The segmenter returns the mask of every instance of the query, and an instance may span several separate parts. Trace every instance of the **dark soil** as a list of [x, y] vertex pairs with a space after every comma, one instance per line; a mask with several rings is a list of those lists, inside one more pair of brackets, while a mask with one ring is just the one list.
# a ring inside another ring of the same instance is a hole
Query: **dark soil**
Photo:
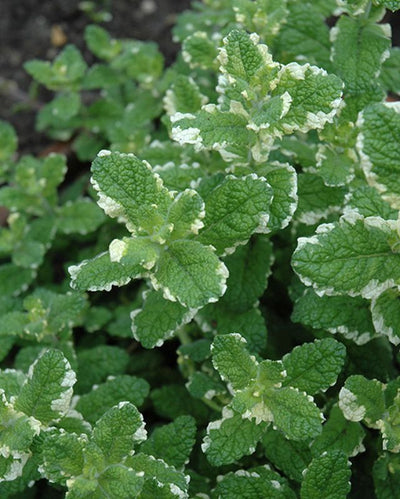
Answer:
[[[26, 153], [38, 153], [47, 143], [46, 138], [34, 132], [34, 119], [37, 108], [41, 106], [41, 100], [46, 100], [46, 94], [42, 90], [35, 101], [30, 100], [31, 77], [23, 70], [23, 63], [33, 58], [52, 60], [59, 51], [61, 46], [67, 43], [73, 43], [81, 49], [89, 63], [92, 56], [87, 52], [83, 38], [84, 28], [93, 21], [79, 7], [81, 0], [0, 0], [0, 118], [9, 121], [16, 128], [19, 138], [19, 151]], [[174, 59], [178, 46], [172, 42], [171, 31], [177, 13], [190, 7], [190, 0], [98, 0], [94, 3], [102, 5], [112, 14], [112, 20], [102, 24], [113, 36], [120, 38], [134, 38], [142, 40], [153, 40], [157, 42], [166, 59], [167, 65]]]

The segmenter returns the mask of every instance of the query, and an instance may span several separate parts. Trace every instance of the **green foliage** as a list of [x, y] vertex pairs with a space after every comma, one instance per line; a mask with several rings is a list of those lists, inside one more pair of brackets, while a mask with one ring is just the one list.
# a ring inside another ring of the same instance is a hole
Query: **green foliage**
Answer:
[[175, 63], [165, 69], [162, 54], [154, 42], [116, 39], [98, 25], [86, 26], [84, 36], [93, 64], [73, 45], [66, 46], [52, 62], [34, 60], [24, 65], [31, 76], [55, 95], [38, 113], [35, 126], [52, 140], [67, 141], [80, 165], [59, 154], [36, 157], [18, 153], [16, 133], [8, 123], [0, 122], [0, 497], [63, 496], [70, 498], [321, 498], [369, 497], [396, 499], [400, 482], [400, 380], [399, 365], [400, 323], [399, 132], [400, 50], [392, 46], [389, 26], [381, 22], [387, 10], [400, 10], [400, 2], [375, 0], [253, 0], [203, 0], [179, 16], [172, 33], [182, 47]]

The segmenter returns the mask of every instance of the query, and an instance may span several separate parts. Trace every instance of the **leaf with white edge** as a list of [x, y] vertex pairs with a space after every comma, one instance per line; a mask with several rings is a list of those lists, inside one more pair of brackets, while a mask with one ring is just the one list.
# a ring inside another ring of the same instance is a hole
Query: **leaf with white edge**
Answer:
[[400, 456], [396, 454], [385, 452], [375, 461], [372, 472], [374, 483], [375, 494], [378, 499], [390, 499], [396, 496], [400, 486]]
[[[125, 464], [133, 469], [139, 476], [144, 472], [144, 480], [156, 480], [159, 487], [166, 486], [172, 495], [166, 497], [177, 497], [181, 499], [187, 499], [187, 492], [189, 480], [189, 477], [182, 472], [177, 470], [160, 459], [157, 459], [152, 456], [149, 456], [143, 453], [137, 453], [137, 454], [130, 456], [126, 459]], [[143, 499], [144, 499], [150, 496], [144, 496]]]
[[7, 263], [0, 265], [0, 296], [16, 296], [27, 290], [29, 286], [36, 276], [36, 272], [32, 269], [24, 269], [11, 263]]
[[338, 187], [347, 185], [354, 178], [355, 174], [354, 172], [357, 160], [354, 156], [354, 150], [342, 150], [323, 144], [319, 147], [316, 157], [317, 161], [317, 170], [327, 187]]
[[155, 429], [147, 440], [140, 446], [140, 451], [153, 456], [164, 461], [169, 465], [173, 466], [179, 469], [184, 467], [189, 461], [190, 454], [195, 443], [196, 427], [194, 418], [190, 416], [180, 416], [171, 423]]
[[339, 20], [331, 30], [332, 51], [331, 56], [336, 73], [345, 83], [344, 96], [361, 94], [376, 85], [377, 79], [380, 73], [382, 63], [388, 58], [390, 45], [390, 26], [386, 24], [376, 24], [372, 22], [367, 22], [363, 19], [346, 16], [341, 16]]
[[[400, 153], [397, 138], [400, 133], [400, 111], [396, 103], [384, 103], [380, 104], [373, 104], [365, 108], [360, 114], [357, 124], [360, 129], [357, 141], [357, 148], [361, 158], [361, 166], [365, 174], [368, 184], [376, 188], [382, 194], [382, 198], [397, 210], [400, 209], [400, 186], [399, 175]], [[379, 129], [379, 135], [375, 132]]]
[[349, 457], [353, 457], [365, 451], [363, 443], [365, 432], [361, 424], [357, 422], [349, 421], [345, 419], [342, 412], [338, 406], [334, 405], [327, 420], [323, 426], [321, 434], [315, 439], [311, 445], [311, 451], [314, 457], [321, 456], [326, 449], [333, 450], [338, 450], [343, 452]]
[[264, 168], [260, 168], [259, 173], [263, 175], [272, 188], [273, 192], [273, 197], [270, 208], [270, 217], [268, 223], [268, 230], [272, 232], [285, 228], [290, 222], [296, 210], [298, 202], [297, 187], [297, 175], [295, 169], [289, 164], [274, 162], [269, 164]]
[[265, 455], [270, 462], [277, 468], [283, 471], [287, 477], [298, 482], [303, 481], [303, 471], [306, 469], [312, 458], [308, 442], [288, 440], [281, 432], [274, 429], [270, 426], [267, 430], [262, 438], [262, 442]]
[[14, 408], [13, 404], [8, 401], [2, 389], [0, 392], [0, 437], [1, 443], [0, 448], [1, 466], [3, 475], [0, 480], [12, 480], [21, 475], [25, 463], [30, 455], [29, 448], [35, 436], [39, 434], [40, 430], [40, 422], [33, 418], [27, 416]]
[[377, 189], [370, 186], [362, 185], [353, 190], [346, 195], [345, 202], [345, 211], [356, 211], [365, 217], [374, 216], [379, 216], [384, 219], [390, 219], [397, 220], [398, 216], [398, 210], [391, 208], [390, 204], [383, 200]]
[[314, 402], [311, 396], [292, 387], [284, 387], [277, 390], [269, 391], [265, 398], [265, 402], [272, 414], [274, 425], [279, 429], [284, 432], [287, 438], [294, 440], [305, 440], [309, 438], [314, 438], [321, 433], [322, 427], [323, 416], [319, 409]]
[[234, 333], [233, 334], [221, 335], [216, 336], [212, 345], [212, 352], [213, 366], [217, 369], [223, 380], [229, 382], [236, 391], [247, 387], [257, 376], [257, 364], [255, 358], [249, 354], [246, 348], [246, 340], [240, 334]]
[[320, 391], [325, 391], [331, 386], [336, 383], [337, 378], [343, 367], [346, 355], [346, 351], [344, 345], [331, 338], [326, 338], [321, 340], [316, 340], [312, 343], [306, 343], [296, 347], [289, 353], [284, 356], [282, 360], [287, 376], [285, 377], [284, 386], [292, 386], [313, 395]]
[[10, 397], [18, 395], [26, 379], [26, 375], [22, 371], [13, 369], [6, 369], [4, 370], [0, 370], [0, 382], [1, 390], [3, 390], [6, 398], [10, 401]]
[[153, 268], [156, 262], [159, 257], [160, 249], [159, 245], [146, 236], [142, 237], [132, 236], [134, 237], [125, 237], [121, 239], [114, 239], [109, 246], [110, 262], [117, 262], [128, 268], [142, 267], [144, 272]]
[[381, 421], [378, 422], [377, 425], [380, 429], [382, 433], [383, 444], [382, 445], [383, 449], [389, 451], [396, 453], [400, 452], [400, 431], [399, 427], [400, 421], [400, 393], [397, 394], [393, 401], [393, 404], [388, 407], [383, 416]]
[[225, 386], [215, 375], [215, 373], [206, 373], [198, 371], [189, 376], [189, 380], [185, 385], [191, 395], [195, 398], [210, 400], [212, 400], [215, 396], [225, 394], [227, 390]]
[[238, 244], [245, 244], [252, 234], [256, 232], [266, 232], [269, 215], [269, 208], [272, 198], [272, 189], [263, 177], [258, 177], [254, 174], [239, 178], [227, 176], [223, 182], [213, 190], [207, 198], [205, 204], [206, 214], [204, 220], [204, 226], [197, 239], [204, 244], [212, 244], [220, 255], [232, 253]]
[[51, 482], [59, 483], [65, 485], [67, 480], [73, 476], [80, 475], [83, 467], [84, 459], [83, 449], [87, 438], [83, 435], [79, 436], [74, 433], [61, 432], [52, 431], [46, 435], [41, 449], [43, 461], [40, 468], [42, 475]]
[[322, 129], [326, 123], [331, 123], [337, 113], [341, 103], [342, 89], [342, 82], [336, 75], [328, 75], [325, 70], [308, 64], [291, 63], [282, 67], [278, 74], [278, 82], [271, 94], [273, 96], [286, 94], [290, 107], [274, 128], [275, 135], [289, 134], [295, 131], [307, 132], [313, 129]]
[[170, 116], [177, 112], [186, 113], [192, 113], [198, 111], [202, 105], [206, 103], [208, 99], [201, 92], [195, 81], [190, 77], [183, 75], [178, 75], [174, 80], [172, 85], [167, 91], [163, 101], [165, 110]]
[[294, 322], [299, 322], [310, 327], [323, 329], [333, 334], [341, 333], [346, 339], [354, 341], [358, 346], [366, 343], [376, 336], [372, 320], [370, 306], [370, 302], [361, 297], [341, 296], [318, 296], [313, 289], [308, 288], [300, 298], [295, 302], [293, 312], [291, 318]]
[[32, 364], [29, 370], [27, 379], [21, 390], [16, 402], [15, 406], [17, 410], [37, 419], [43, 423], [47, 423], [53, 420], [61, 417], [68, 411], [73, 391], [72, 388], [76, 381], [76, 376], [69, 363], [60, 350], [47, 350]]
[[149, 163], [140, 160], [132, 154], [125, 154], [103, 150], [99, 152], [92, 166], [92, 183], [99, 196], [98, 203], [108, 216], [119, 219], [127, 224], [128, 229], [133, 233], [144, 230], [151, 234], [163, 224], [163, 216], [171, 202], [171, 195], [163, 185], [161, 178], [153, 172]]
[[364, 419], [369, 424], [374, 424], [381, 418], [385, 410], [384, 391], [384, 384], [377, 380], [371, 380], [359, 375], [354, 375], [347, 378], [344, 386], [340, 391], [338, 404], [346, 419], [357, 422]]
[[102, 451], [108, 464], [116, 464], [132, 453], [134, 445], [143, 441], [148, 437], [144, 425], [143, 418], [134, 405], [128, 402], [124, 401], [108, 410], [97, 422], [93, 430], [92, 441], [95, 442]]
[[203, 69], [216, 69], [217, 64], [216, 62], [218, 54], [217, 47], [215, 42], [216, 41], [209, 37], [207, 33], [203, 31], [197, 31], [185, 38], [182, 44], [182, 56], [185, 62], [192, 68], [197, 67]]
[[400, 283], [400, 255], [392, 249], [393, 241], [397, 241], [397, 222], [384, 220], [379, 217], [370, 217], [364, 218], [355, 212], [350, 212], [342, 217], [338, 223], [319, 225], [315, 235], [307, 238], [302, 237], [298, 239], [298, 245], [293, 255], [292, 264], [294, 269], [304, 284], [308, 286], [312, 285], [318, 294], [361, 296], [365, 298], [372, 298], [378, 296], [383, 291]]
[[203, 227], [203, 219], [205, 215], [205, 207], [202, 199], [197, 192], [191, 189], [186, 189], [175, 198], [168, 211], [166, 224], [172, 224], [170, 239], [177, 239], [185, 237], [191, 234], [197, 234]]
[[225, 266], [218, 258], [212, 246], [205, 246], [198, 241], [188, 240], [175, 240], [170, 243], [164, 252], [162, 252], [155, 268], [154, 273], [150, 276], [153, 287], [157, 290], [162, 289], [164, 298], [173, 301], [179, 301], [184, 307], [197, 308], [218, 300], [224, 293], [226, 289], [226, 280], [228, 276], [228, 272]]
[[243, 312], [254, 306], [267, 287], [267, 281], [271, 271], [271, 266], [273, 262], [273, 256], [272, 245], [268, 237], [260, 235], [254, 237], [244, 246], [239, 246], [234, 253], [226, 257], [224, 260], [229, 272], [229, 276], [227, 280], [227, 289], [223, 297], [220, 301], [225, 303], [236, 312]]
[[161, 291], [148, 290], [143, 294], [144, 302], [141, 308], [132, 311], [131, 315], [133, 336], [146, 348], [152, 348], [161, 346], [165, 340], [170, 339], [181, 326], [191, 321], [197, 309], [188, 309], [179, 303], [165, 299]]
[[323, 180], [319, 175], [311, 173], [300, 173], [298, 176], [298, 190], [299, 200], [297, 210], [294, 218], [307, 225], [313, 225], [319, 222], [323, 219], [327, 219], [331, 214], [337, 214], [342, 212], [345, 199], [346, 189], [343, 187], [330, 187], [326, 186]]
[[63, 233], [68, 234], [73, 233], [86, 234], [94, 231], [104, 222], [105, 218], [101, 210], [89, 199], [83, 198], [75, 201], [69, 201], [58, 209], [57, 228]]
[[378, 334], [383, 334], [388, 337], [389, 341], [396, 346], [400, 343], [400, 296], [398, 290], [394, 289], [388, 289], [372, 300], [371, 309], [373, 322], [375, 329]]
[[126, 375], [117, 376], [110, 376], [105, 383], [98, 385], [90, 392], [82, 395], [78, 398], [75, 406], [76, 410], [80, 412], [89, 423], [93, 424], [109, 409], [123, 401], [128, 401], [132, 404], [140, 407], [149, 393], [149, 384], [143, 379], [134, 376]]
[[374, 0], [374, 2], [376, 5], [383, 6], [388, 9], [395, 11], [400, 9], [400, 1], [398, 0]]
[[323, 483], [323, 491], [324, 497], [331, 499], [342, 499], [347, 496], [350, 491], [351, 486], [350, 481], [351, 473], [350, 464], [345, 453], [337, 450], [332, 451], [330, 450], [319, 456], [314, 458], [304, 473], [304, 479], [301, 486], [300, 495], [301, 499], [321, 499], [321, 486]]
[[90, 260], [85, 260], [77, 265], [71, 265], [68, 269], [71, 279], [71, 287], [78, 290], [99, 291], [103, 290], [110, 291], [113, 286], [122, 286], [128, 283], [133, 279], [141, 278], [145, 271], [142, 266], [137, 264], [133, 266], [125, 265], [115, 261], [111, 261], [109, 252], [107, 251], [98, 255]]
[[203, 440], [202, 449], [210, 463], [215, 466], [234, 463], [242, 457], [246, 455], [254, 454], [256, 445], [262, 436], [267, 426], [264, 422], [257, 425], [255, 422], [248, 419], [243, 419], [242, 415], [234, 412], [226, 406], [222, 414], [222, 419], [209, 423], [207, 430], [207, 434]]
[[285, 479], [275, 471], [271, 470], [269, 466], [265, 465], [245, 470], [241, 469], [235, 472], [231, 472], [219, 478], [217, 485], [212, 496], [213, 498], [230, 499], [253, 499], [257, 497], [276, 499], [293, 499], [297, 496], [290, 487]]

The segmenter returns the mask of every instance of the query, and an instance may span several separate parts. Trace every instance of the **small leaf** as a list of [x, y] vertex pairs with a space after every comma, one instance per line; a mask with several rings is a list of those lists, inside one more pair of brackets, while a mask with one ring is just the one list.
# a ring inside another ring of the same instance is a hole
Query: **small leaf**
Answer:
[[381, 418], [385, 410], [384, 395], [384, 384], [377, 380], [370, 380], [360, 375], [353, 375], [348, 378], [345, 383], [339, 394], [339, 406], [346, 418], [351, 421], [360, 421], [364, 419], [368, 422], [373, 424]]
[[60, 231], [66, 234], [74, 233], [85, 234], [95, 231], [104, 221], [104, 215], [92, 201], [85, 198], [74, 201], [69, 201], [58, 209], [58, 219], [57, 226]]

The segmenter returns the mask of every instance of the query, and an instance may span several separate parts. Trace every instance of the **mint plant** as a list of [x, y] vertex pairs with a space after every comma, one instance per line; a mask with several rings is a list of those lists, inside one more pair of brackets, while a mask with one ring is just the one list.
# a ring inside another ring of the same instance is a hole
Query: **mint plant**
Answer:
[[24, 66], [36, 81], [54, 92], [54, 98], [38, 112], [37, 127], [52, 139], [68, 141], [82, 168], [68, 169], [70, 159], [58, 153], [39, 158], [17, 154], [17, 136], [10, 125], [0, 122], [0, 204], [7, 218], [0, 232], [0, 391], [0, 497], [64, 496], [69, 498], [232, 497], [315, 498], [332, 498], [359, 497], [396, 498], [400, 480], [400, 383], [398, 346], [400, 342], [399, 202], [400, 59], [384, 17], [387, 11], [400, 11], [399, 1], [205, 0], [179, 16], [172, 35], [182, 48], [174, 63], [167, 69], [155, 43], [115, 39], [97, 24], [86, 27], [85, 40], [97, 62], [89, 66], [75, 46], [66, 46], [53, 61], [29, 61]]

